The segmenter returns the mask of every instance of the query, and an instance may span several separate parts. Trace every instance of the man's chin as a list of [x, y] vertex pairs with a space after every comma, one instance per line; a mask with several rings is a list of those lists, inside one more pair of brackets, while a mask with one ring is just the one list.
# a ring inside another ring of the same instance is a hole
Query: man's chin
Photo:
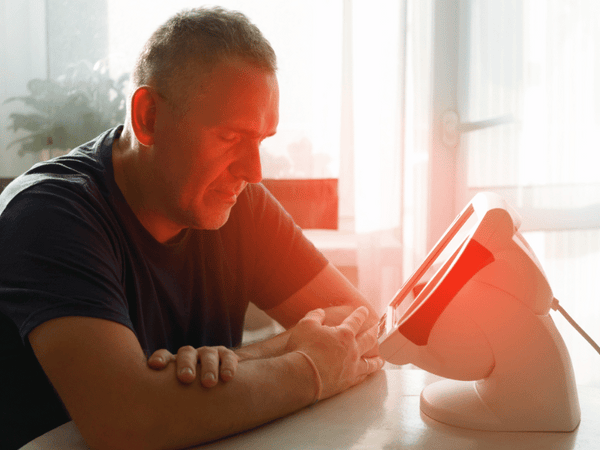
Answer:
[[196, 219], [195, 221], [194, 228], [198, 229], [211, 230], [217, 230], [226, 224], [229, 218], [230, 214], [230, 208], [226, 212], [224, 211], [218, 214], [214, 214], [209, 216], [205, 215]]

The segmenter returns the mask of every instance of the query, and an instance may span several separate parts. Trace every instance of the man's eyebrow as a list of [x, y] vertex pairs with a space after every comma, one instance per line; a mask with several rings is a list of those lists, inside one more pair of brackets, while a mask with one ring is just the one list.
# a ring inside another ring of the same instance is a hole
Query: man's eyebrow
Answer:
[[[242, 127], [230, 126], [223, 126], [222, 128], [229, 131], [238, 133], [257, 138], [263, 137], [260, 133], [257, 133], [253, 130]], [[265, 134], [264, 138], [266, 138], [274, 136], [277, 132], [277, 130], [275, 130], [270, 132], [266, 136]]]

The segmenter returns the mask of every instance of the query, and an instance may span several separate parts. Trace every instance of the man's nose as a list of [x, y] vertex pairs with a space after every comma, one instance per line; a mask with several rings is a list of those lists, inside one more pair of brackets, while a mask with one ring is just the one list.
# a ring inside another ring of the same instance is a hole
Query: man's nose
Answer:
[[258, 143], [248, 143], [241, 148], [238, 158], [231, 164], [230, 169], [231, 174], [237, 178], [240, 178], [249, 183], [259, 183], [262, 179], [262, 169], [260, 157], [260, 147]]

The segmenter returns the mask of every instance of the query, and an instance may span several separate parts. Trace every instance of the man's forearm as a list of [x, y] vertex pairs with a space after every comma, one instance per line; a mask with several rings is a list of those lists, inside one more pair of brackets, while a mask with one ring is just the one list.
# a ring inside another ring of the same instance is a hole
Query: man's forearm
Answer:
[[265, 340], [252, 343], [235, 350], [235, 352], [241, 360], [246, 360], [268, 358], [284, 355], [288, 339], [290, 333], [287, 330], [283, 332]]
[[[159, 429], [155, 430], [156, 438], [164, 438], [164, 444], [157, 448], [185, 447], [209, 441], [252, 428], [297, 410], [313, 402], [317, 388], [314, 373], [303, 357], [295, 352], [274, 358], [250, 360], [240, 362], [235, 378], [227, 383], [221, 383], [210, 390], [194, 384], [188, 389], [173, 386], [174, 392], [168, 394], [166, 388], [157, 399]], [[175, 378], [173, 374], [164, 374], [171, 379]]]
[[[146, 394], [130, 399], [133, 406], [119, 421], [114, 416], [110, 421], [112, 438], [107, 442], [88, 442], [92, 445], [99, 444], [97, 448], [182, 448], [207, 442], [249, 429], [291, 413], [314, 402], [318, 386], [313, 371], [302, 355], [293, 352], [275, 358], [240, 361], [235, 379], [208, 389], [196, 383], [186, 386], [176, 381], [173, 365], [161, 372], [151, 372], [139, 382]], [[94, 436], [103, 435], [105, 431], [95, 431]], [[98, 423], [94, 426], [102, 428], [107, 424]]]
[[[289, 330], [287, 330], [266, 340], [253, 343], [235, 350], [235, 353], [239, 356], [241, 360], [268, 358], [283, 355], [285, 351], [289, 336]], [[333, 307], [323, 308], [326, 314], [324, 324], [331, 326], [338, 326], [355, 308], [351, 306], [335, 306]], [[375, 325], [377, 318], [374, 316], [368, 318], [363, 330], [365, 330], [371, 326]]]

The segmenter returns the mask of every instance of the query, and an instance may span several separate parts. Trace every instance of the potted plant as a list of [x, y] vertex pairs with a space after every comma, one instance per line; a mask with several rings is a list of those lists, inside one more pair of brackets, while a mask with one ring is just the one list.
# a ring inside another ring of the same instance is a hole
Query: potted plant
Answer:
[[104, 131], [122, 122], [124, 118], [126, 94], [124, 90], [128, 77], [127, 73], [115, 80], [110, 79], [105, 63], [99, 62], [93, 66], [85, 60], [70, 66], [64, 75], [55, 80], [31, 79], [27, 85], [29, 95], [8, 98], [4, 103], [21, 102], [33, 111], [29, 113], [11, 113], [9, 117], [11, 122], [8, 128], [14, 131], [25, 130], [28, 134], [11, 142], [8, 147], [19, 145], [19, 154], [36, 153], [43, 159], [67, 152], [71, 149], [92, 139]]

